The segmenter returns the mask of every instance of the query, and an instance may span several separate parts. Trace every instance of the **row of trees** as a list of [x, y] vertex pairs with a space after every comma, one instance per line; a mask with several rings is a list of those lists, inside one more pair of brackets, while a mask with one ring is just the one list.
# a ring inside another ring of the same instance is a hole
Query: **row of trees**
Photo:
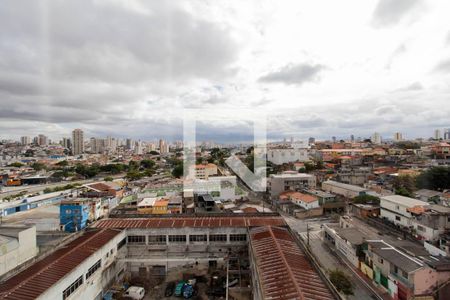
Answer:
[[393, 184], [394, 189], [397, 194], [411, 197], [414, 191], [418, 189], [424, 189], [439, 190], [450, 189], [450, 167], [440, 167], [433, 167], [423, 172], [419, 176], [415, 177], [409, 175], [399, 176], [394, 179]]

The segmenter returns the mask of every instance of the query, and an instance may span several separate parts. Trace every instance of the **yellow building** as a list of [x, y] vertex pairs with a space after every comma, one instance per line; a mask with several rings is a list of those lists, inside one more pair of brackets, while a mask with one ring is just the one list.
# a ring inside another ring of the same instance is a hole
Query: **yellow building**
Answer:
[[167, 214], [168, 212], [168, 206], [169, 200], [165, 199], [151, 198], [145, 198], [140, 202], [139, 203], [138, 202], [137, 209], [139, 213], [148, 214]]

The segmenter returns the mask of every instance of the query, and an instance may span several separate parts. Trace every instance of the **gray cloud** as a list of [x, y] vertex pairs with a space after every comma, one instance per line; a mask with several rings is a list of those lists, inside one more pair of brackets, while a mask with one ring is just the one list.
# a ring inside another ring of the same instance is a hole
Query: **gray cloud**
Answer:
[[419, 82], [415, 82], [408, 85], [395, 90], [394, 92], [402, 92], [415, 91], [419, 91], [424, 89], [423, 85]]
[[259, 80], [261, 82], [276, 83], [281, 83], [297, 85], [301, 85], [307, 82], [316, 81], [319, 77], [319, 73], [325, 69], [324, 65], [316, 64], [310, 64], [302, 63], [304, 64], [292, 65], [292, 64], [285, 66], [278, 70], [260, 77]]
[[377, 27], [381, 27], [394, 25], [398, 23], [403, 17], [417, 7], [421, 0], [379, 0], [374, 11], [372, 20], [372, 24]]
[[437, 64], [434, 69], [434, 72], [441, 73], [449, 73], [450, 71], [450, 59], [446, 59], [448, 60], [444, 60]]

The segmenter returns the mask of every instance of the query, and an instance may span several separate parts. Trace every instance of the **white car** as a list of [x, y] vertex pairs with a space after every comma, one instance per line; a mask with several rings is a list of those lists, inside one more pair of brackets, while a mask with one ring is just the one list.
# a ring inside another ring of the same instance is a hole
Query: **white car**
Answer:
[[124, 295], [133, 299], [139, 300], [143, 299], [145, 295], [145, 291], [143, 287], [131, 286], [127, 289], [127, 290]]

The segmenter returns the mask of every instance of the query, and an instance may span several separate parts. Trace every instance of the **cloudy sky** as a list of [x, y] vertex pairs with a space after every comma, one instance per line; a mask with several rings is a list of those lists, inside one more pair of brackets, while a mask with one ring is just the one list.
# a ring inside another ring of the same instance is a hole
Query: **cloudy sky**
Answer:
[[268, 118], [268, 137], [322, 138], [355, 136], [368, 137], [376, 130], [389, 139], [398, 130], [408, 137], [431, 137], [434, 129], [450, 127], [450, 0], [394, 0], [238, 1], [200, 0], [196, 1], [80, 0], [2, 0], [0, 4], [0, 139], [43, 133], [53, 138], [68, 136], [73, 128], [83, 128], [89, 136], [105, 136], [130, 137], [150, 140], [156, 138], [181, 139], [184, 109], [198, 110], [199, 138], [232, 141], [247, 139], [252, 133], [242, 111], [249, 110]]

